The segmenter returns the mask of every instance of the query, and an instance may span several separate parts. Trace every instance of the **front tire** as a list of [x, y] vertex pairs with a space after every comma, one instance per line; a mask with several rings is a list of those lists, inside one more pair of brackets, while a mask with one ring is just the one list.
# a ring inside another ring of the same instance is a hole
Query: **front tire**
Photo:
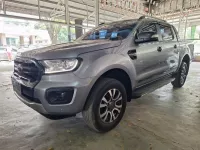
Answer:
[[126, 107], [127, 98], [127, 94], [125, 88], [122, 83], [117, 80], [109, 78], [103, 78], [97, 82], [95, 86], [92, 90], [84, 110], [83, 109], [82, 115], [83, 113], [83, 118], [87, 125], [97, 132], [107, 132], [111, 130], [117, 126], [121, 120], [124, 114]]
[[187, 63], [186, 62], [182, 62], [182, 63], [177, 74], [175, 79], [172, 83], [173, 87], [178, 88], [180, 88], [184, 85], [187, 78], [188, 73], [189, 69], [189, 67]]

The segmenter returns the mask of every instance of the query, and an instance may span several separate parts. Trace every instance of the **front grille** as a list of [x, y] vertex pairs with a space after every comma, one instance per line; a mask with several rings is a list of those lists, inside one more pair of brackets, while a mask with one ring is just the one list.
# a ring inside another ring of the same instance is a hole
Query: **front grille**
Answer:
[[40, 67], [38, 66], [37, 62], [31, 59], [21, 58], [16, 58], [14, 61], [14, 76], [15, 76], [19, 79], [23, 81], [25, 81], [31, 83], [39, 81], [41, 77], [41, 71], [42, 71]]

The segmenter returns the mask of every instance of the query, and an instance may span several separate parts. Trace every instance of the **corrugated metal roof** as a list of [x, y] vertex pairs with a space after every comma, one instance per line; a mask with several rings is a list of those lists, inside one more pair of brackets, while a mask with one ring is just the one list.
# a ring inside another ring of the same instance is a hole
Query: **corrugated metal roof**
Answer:
[[[64, 0], [2, 0], [1, 6], [5, 1], [5, 10], [8, 12], [12, 12], [32, 15], [39, 16], [38, 10], [40, 9], [40, 14], [42, 18], [42, 19], [52, 17], [58, 17], [58, 19], [64, 20], [65, 18], [65, 5]], [[108, 22], [115, 21], [120, 19], [129, 18], [134, 18], [138, 17], [141, 12], [143, 12], [143, 4], [146, 0], [133, 0], [135, 1], [129, 0], [126, 1], [122, 0], [106, 0], [108, 1], [103, 0], [99, 0], [100, 4], [99, 16], [100, 20], [99, 22]], [[68, 0], [69, 7], [70, 19], [72, 21], [75, 19], [83, 19], [85, 23], [94, 24], [95, 20], [94, 12], [95, 10], [95, 0]], [[87, 20], [88, 17], [88, 22]]]

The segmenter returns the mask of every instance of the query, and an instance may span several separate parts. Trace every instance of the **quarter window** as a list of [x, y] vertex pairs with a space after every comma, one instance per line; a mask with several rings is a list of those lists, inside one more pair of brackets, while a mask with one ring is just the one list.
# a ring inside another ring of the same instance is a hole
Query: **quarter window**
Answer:
[[168, 26], [164, 26], [160, 25], [160, 29], [161, 37], [163, 41], [169, 41], [174, 39], [173, 33], [171, 29], [172, 28]]

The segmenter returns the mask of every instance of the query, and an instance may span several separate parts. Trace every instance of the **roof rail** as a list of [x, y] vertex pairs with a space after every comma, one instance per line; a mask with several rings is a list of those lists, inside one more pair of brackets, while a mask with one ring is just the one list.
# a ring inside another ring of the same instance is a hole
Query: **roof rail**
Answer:
[[138, 19], [140, 20], [145, 19], [153, 19], [165, 22], [167, 21], [154, 17], [150, 16], [144, 16], [146, 15], [142, 16]]

